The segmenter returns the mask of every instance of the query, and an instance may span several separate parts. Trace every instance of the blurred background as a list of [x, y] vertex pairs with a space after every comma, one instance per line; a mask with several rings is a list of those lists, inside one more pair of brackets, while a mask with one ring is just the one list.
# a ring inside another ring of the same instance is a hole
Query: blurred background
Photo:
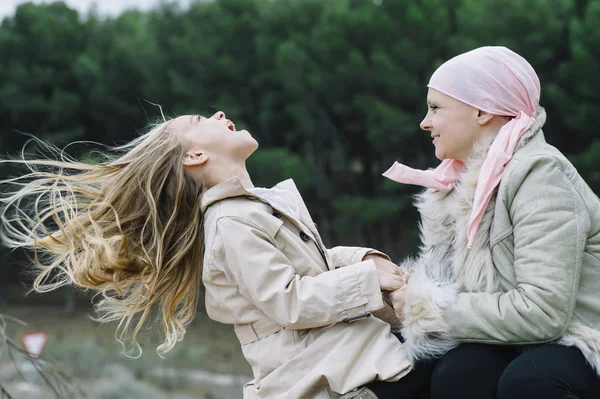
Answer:
[[[386, 251], [397, 261], [416, 252], [418, 215], [411, 205], [411, 196], [418, 188], [396, 184], [380, 176], [395, 160], [419, 168], [436, 167], [430, 136], [418, 128], [426, 109], [426, 83], [434, 69], [453, 55], [484, 45], [505, 45], [527, 58], [542, 79], [542, 105], [547, 108], [546, 139], [569, 157], [595, 191], [600, 191], [600, 141], [597, 122], [600, 115], [600, 0], [294, 0], [98, 1], [32, 2], [0, 0], [0, 153], [4, 156], [19, 152], [29, 133], [60, 146], [79, 140], [119, 145], [135, 137], [160, 116], [159, 103], [167, 117], [190, 113], [210, 115], [220, 109], [241, 128], [249, 129], [262, 146], [248, 163], [256, 185], [269, 186], [289, 177], [295, 178], [327, 245], [365, 245]], [[161, 338], [148, 329], [141, 359], [125, 358], [113, 336], [116, 325], [100, 325], [90, 320], [92, 294], [64, 290], [42, 295], [26, 294], [32, 279], [26, 256], [0, 250], [0, 313], [27, 322], [26, 326], [6, 318], [0, 328], [7, 340], [0, 351], [0, 398], [88, 397], [93, 398], [241, 398], [241, 387], [251, 377], [231, 328], [208, 320], [200, 303], [198, 315], [183, 341], [162, 360], [153, 351]], [[31, 363], [18, 349], [22, 332], [47, 330], [50, 338], [40, 361]], [[0, 167], [2, 177], [19, 172]]]

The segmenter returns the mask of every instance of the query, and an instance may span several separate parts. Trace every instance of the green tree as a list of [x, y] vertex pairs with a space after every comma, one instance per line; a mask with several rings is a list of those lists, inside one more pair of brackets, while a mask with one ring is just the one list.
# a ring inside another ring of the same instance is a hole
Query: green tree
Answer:
[[557, 89], [556, 66], [568, 57], [569, 45], [569, 23], [575, 15], [574, 0], [535, 0], [524, 2], [517, 0], [500, 1], [494, 0], [462, 0], [460, 6], [456, 8], [457, 32], [448, 42], [453, 55], [481, 46], [490, 45], [499, 45], [506, 46], [520, 54], [530, 62], [538, 74], [542, 88], [541, 103], [547, 110], [547, 121], [544, 131], [548, 141], [564, 149], [568, 144], [564, 134], [565, 124], [559, 113], [561, 99], [551, 94]]
[[[137, 11], [129, 11], [114, 19], [100, 19], [95, 15], [90, 15], [86, 22], [89, 32], [89, 37], [84, 48], [73, 61], [73, 74], [83, 91], [83, 108], [85, 112], [87, 138], [106, 143], [112, 143], [129, 139], [141, 128], [150, 122], [154, 122], [157, 117], [147, 115], [144, 110], [149, 104], [142, 102], [147, 99], [150, 84], [158, 70], [158, 56], [159, 52], [154, 39], [154, 32], [151, 25], [147, 23], [148, 15]], [[153, 110], [152, 115], [156, 115], [158, 110]]]
[[[286, 127], [285, 146], [301, 154], [315, 166], [316, 191], [308, 197], [311, 209], [318, 215], [322, 231], [330, 241], [339, 242], [367, 243], [392, 251], [409, 242], [406, 224], [414, 231], [415, 213], [404, 194], [414, 192], [414, 188], [390, 184], [380, 175], [396, 160], [423, 167], [432, 165], [434, 161], [428, 137], [420, 132], [418, 125], [425, 110], [426, 77], [450, 27], [448, 10], [441, 1], [384, 2], [381, 6], [365, 1], [329, 1], [276, 1], [264, 12], [265, 28], [259, 42], [260, 59], [275, 53], [276, 77], [280, 80], [267, 95], [269, 111], [280, 110], [275, 117], [279, 125]], [[438, 27], [435, 31], [427, 28], [433, 23]]]
[[2, 139], [3, 150], [11, 152], [15, 151], [24, 140], [16, 134], [15, 129], [54, 140], [72, 140], [83, 136], [84, 127], [80, 109], [82, 101], [80, 87], [73, 73], [72, 61], [81, 51], [85, 44], [88, 34], [86, 27], [80, 20], [77, 12], [69, 8], [62, 2], [48, 4], [38, 5], [27, 3], [19, 6], [13, 18], [4, 19], [0, 27], [0, 101], [0, 128], [3, 132]]
[[589, 0], [577, 15], [581, 15], [571, 19], [570, 50], [570, 57], [562, 61], [558, 68], [557, 73], [558, 84], [553, 89], [551, 94], [558, 105], [557, 110], [566, 127], [562, 134], [561, 149], [569, 153], [572, 160], [584, 177], [596, 192], [600, 192], [600, 141], [597, 137], [596, 124], [597, 117], [600, 113], [600, 77], [598, 73], [600, 67], [600, 0]]
[[292, 176], [303, 193], [327, 244], [373, 245], [399, 258], [415, 248], [417, 215], [409, 197], [420, 188], [396, 184], [380, 176], [395, 160], [421, 169], [437, 165], [430, 139], [418, 126], [426, 110], [427, 79], [440, 63], [459, 53], [483, 45], [505, 45], [525, 56], [539, 73], [542, 84], [542, 103], [549, 112], [545, 130], [548, 140], [569, 155], [595, 189], [600, 190], [597, 162], [600, 146], [591, 127], [600, 106], [598, 69], [600, 65], [600, 0], [386, 0], [380, 1], [358, 0], [219, 0], [194, 2], [188, 10], [167, 1], [151, 12], [129, 11], [112, 19], [93, 14], [82, 16], [61, 2], [40, 5], [24, 4], [0, 25], [0, 123], [3, 151], [15, 152], [25, 140], [14, 131], [24, 131], [61, 143], [80, 138], [109, 144], [130, 139], [161, 114], [151, 103], [161, 104], [167, 117], [188, 113], [210, 114], [223, 109], [239, 128], [247, 128], [259, 141], [261, 148], [248, 162], [257, 185], [268, 186]]

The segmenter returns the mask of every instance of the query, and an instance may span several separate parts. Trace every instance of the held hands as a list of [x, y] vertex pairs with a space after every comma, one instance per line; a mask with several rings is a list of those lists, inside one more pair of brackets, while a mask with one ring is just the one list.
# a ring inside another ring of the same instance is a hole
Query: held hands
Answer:
[[405, 316], [403, 311], [405, 303], [406, 289], [406, 284], [402, 287], [394, 291], [389, 293], [388, 298], [390, 304], [394, 309], [396, 316], [399, 320], [403, 322]]
[[378, 274], [379, 284], [382, 291], [394, 291], [400, 289], [406, 285], [410, 276], [396, 265], [382, 256], [377, 254], [369, 254], [364, 257], [363, 260], [368, 260], [370, 259], [374, 261]]

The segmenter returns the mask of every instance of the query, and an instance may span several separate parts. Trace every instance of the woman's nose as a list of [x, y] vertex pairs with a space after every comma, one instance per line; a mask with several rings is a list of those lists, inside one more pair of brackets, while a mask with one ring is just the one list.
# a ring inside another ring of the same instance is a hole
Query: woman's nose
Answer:
[[426, 115], [422, 121], [421, 120], [420, 127], [421, 129], [427, 131], [431, 130], [431, 126], [430, 121], [428, 117], [428, 115]]

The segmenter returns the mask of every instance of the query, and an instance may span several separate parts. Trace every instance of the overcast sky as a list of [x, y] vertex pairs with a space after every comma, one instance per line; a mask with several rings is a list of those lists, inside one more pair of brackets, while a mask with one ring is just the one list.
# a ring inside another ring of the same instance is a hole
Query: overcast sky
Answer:
[[[86, 13], [92, 4], [96, 4], [100, 13], [110, 15], [116, 15], [126, 9], [135, 8], [144, 9], [148, 9], [160, 3], [162, 0], [62, 0], [70, 7], [76, 9], [82, 13]], [[44, 3], [53, 2], [50, 0], [0, 0], [0, 20], [7, 16], [13, 15], [18, 5], [25, 2]], [[187, 6], [191, 0], [175, 0], [183, 6]]]

